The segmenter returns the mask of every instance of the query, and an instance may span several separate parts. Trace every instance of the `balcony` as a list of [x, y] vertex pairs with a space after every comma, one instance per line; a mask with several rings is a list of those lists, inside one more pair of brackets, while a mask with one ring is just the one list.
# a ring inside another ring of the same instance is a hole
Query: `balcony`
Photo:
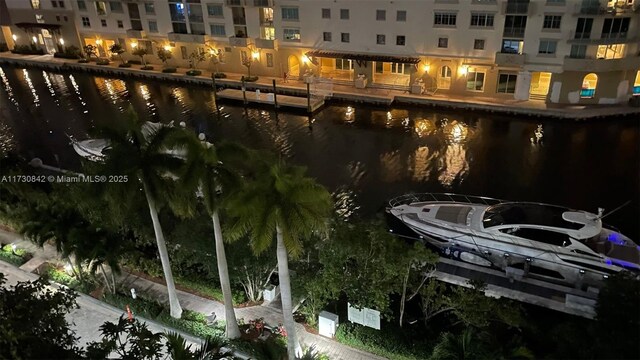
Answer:
[[501, 14], [506, 15], [532, 15], [534, 11], [534, 5], [536, 4], [530, 3], [517, 3], [503, 2], [501, 6]]
[[278, 41], [275, 39], [271, 40], [269, 39], [255, 38], [255, 45], [257, 48], [266, 49], [270, 49], [277, 50], [278, 46]]
[[263, 27], [273, 27], [274, 25], [273, 19], [260, 19], [260, 26]]
[[206, 38], [207, 36], [203, 34], [187, 34], [171, 32], [168, 35], [168, 40], [171, 42], [195, 43], [205, 43], [207, 39]]
[[505, 53], [497, 52], [495, 58], [495, 64], [502, 66], [520, 66], [524, 65], [525, 59], [525, 54]]
[[573, 15], [602, 15], [604, 14], [609, 15], [627, 15], [640, 12], [640, 4], [632, 5], [634, 4], [626, 4], [617, 4], [612, 6], [606, 7], [595, 5], [588, 5], [576, 4], [574, 8]]
[[246, 37], [241, 37], [231, 36], [233, 37], [229, 37], [229, 45], [235, 47], [246, 47], [251, 44], [251, 39]]
[[524, 38], [525, 34], [525, 28], [505, 28], [503, 32], [503, 37], [506, 38]]
[[251, 3], [256, 7], [270, 7], [268, 8], [274, 7], [274, 5], [273, 0], [252, 0]]
[[225, 4], [228, 6], [242, 7], [246, 5], [246, 4], [245, 0], [225, 0]]
[[201, 15], [189, 15], [189, 21], [192, 22], [199, 23], [203, 23], [203, 16]]
[[145, 32], [146, 31], [133, 29], [127, 29], [126, 32], [128, 38], [141, 39], [143, 39], [147, 37], [147, 36]]
[[566, 41], [569, 44], [595, 45], [627, 44], [635, 43], [640, 41], [640, 37], [627, 37], [625, 33], [618, 33], [623, 35], [606, 37], [597, 39], [581, 38], [572, 38]]
[[636, 70], [640, 64], [640, 56], [628, 56], [620, 59], [602, 59], [588, 58], [582, 59], [565, 57], [563, 65], [563, 70], [567, 71], [598, 72], [618, 71], [625, 70]]
[[246, 18], [244, 17], [233, 17], [233, 24], [236, 25], [246, 25]]

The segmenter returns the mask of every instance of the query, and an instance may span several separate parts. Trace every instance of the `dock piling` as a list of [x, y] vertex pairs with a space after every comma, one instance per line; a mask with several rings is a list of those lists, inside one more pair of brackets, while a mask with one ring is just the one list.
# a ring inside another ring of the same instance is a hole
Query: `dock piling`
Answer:
[[276, 85], [276, 81], [274, 78], [272, 81], [273, 88], [274, 102], [274, 106], [277, 110], [278, 106], [277, 97]]
[[242, 84], [243, 102], [246, 108], [247, 102], [246, 93], [246, 89], [244, 76], [241, 78]]
[[307, 81], [306, 88], [307, 86], [307, 110], [310, 114], [312, 111], [311, 105], [310, 92], [310, 85]]

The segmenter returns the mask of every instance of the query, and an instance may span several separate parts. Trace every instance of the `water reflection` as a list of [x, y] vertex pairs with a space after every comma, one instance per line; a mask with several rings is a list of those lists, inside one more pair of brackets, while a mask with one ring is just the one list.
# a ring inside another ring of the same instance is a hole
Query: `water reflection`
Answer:
[[73, 75], [69, 75], [69, 78], [71, 82], [78, 99], [82, 105], [84, 109], [83, 108], [83, 113], [87, 114], [88, 113], [88, 109], [86, 109], [86, 105], [87, 105], [83, 98], [81, 94], [80, 89]]
[[[108, 79], [97, 77], [93, 79], [102, 96], [109, 99], [112, 104], [116, 105], [120, 101], [128, 97], [128, 90], [125, 82], [119, 79]], [[122, 107], [119, 108], [122, 110]]]
[[414, 120], [414, 130], [418, 137], [421, 138], [428, 136], [436, 132], [437, 128], [435, 124], [432, 120], [419, 118]]
[[7, 153], [15, 148], [15, 141], [13, 133], [8, 125], [4, 124], [5, 123], [0, 123], [0, 158], [4, 157]]
[[400, 152], [398, 150], [387, 153], [380, 154], [381, 171], [381, 179], [383, 182], [390, 183], [396, 182], [402, 179], [404, 173], [403, 169], [404, 169], [403, 163]]
[[345, 122], [350, 123], [354, 122], [355, 120], [355, 111], [353, 107], [349, 106], [348, 106], [345, 113]]
[[33, 96], [33, 101], [35, 106], [39, 108], [40, 104], [39, 97], [34, 87], [28, 72], [27, 69], [23, 69], [23, 75], [31, 92]]
[[430, 173], [431, 168], [431, 164], [434, 160], [436, 158], [437, 152], [431, 152], [427, 146], [418, 146], [411, 158], [410, 167], [411, 177], [413, 181], [418, 182], [424, 182], [428, 181]]
[[157, 109], [155, 104], [151, 99], [151, 94], [147, 85], [143, 84], [139, 87], [142, 96], [145, 102], [148, 112], [151, 116], [156, 116], [157, 114]]
[[332, 193], [336, 215], [345, 221], [347, 221], [361, 208], [358, 204], [357, 197], [355, 192], [351, 190], [346, 188], [345, 186], [341, 186]]
[[440, 171], [438, 179], [441, 184], [446, 187], [452, 186], [453, 182], [457, 179], [459, 183], [462, 183], [469, 169], [469, 164], [467, 160], [466, 140], [469, 135], [469, 127], [465, 124], [454, 120], [450, 122], [446, 117], [442, 122], [442, 129], [447, 145], [442, 156], [438, 162], [438, 167]]
[[[45, 81], [46, 86], [49, 91], [50, 95], [55, 98], [56, 96], [56, 94], [51, 81], [48, 75], [45, 71], [42, 71], [42, 75]], [[59, 107], [59, 102], [56, 101], [56, 103]]]
[[9, 82], [5, 73], [1, 67], [0, 69], [0, 78], [2, 82], [3, 86], [7, 94], [7, 97], [11, 103], [15, 105], [17, 110], [19, 111], [19, 104], [14, 95], [13, 90]]

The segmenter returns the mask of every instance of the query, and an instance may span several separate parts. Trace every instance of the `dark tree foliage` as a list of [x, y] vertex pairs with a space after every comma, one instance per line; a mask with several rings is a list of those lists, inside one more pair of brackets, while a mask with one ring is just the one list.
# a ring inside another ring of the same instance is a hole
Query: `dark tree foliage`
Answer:
[[80, 358], [83, 352], [76, 344], [77, 338], [75, 332], [71, 330], [65, 316], [71, 309], [77, 308], [75, 293], [67, 288], [56, 291], [47, 288], [47, 279], [41, 278], [32, 282], [21, 282], [11, 287], [4, 287], [5, 277], [0, 272], [0, 359], [41, 359], [64, 358]]
[[87, 345], [87, 354], [90, 359], [105, 359], [110, 353], [116, 353], [120, 359], [130, 359], [145, 360], [160, 359], [163, 346], [161, 333], [154, 333], [148, 329], [146, 325], [136, 319], [130, 321], [122, 315], [119, 319], [118, 323], [106, 322], [100, 327], [103, 339], [99, 342], [93, 342]]

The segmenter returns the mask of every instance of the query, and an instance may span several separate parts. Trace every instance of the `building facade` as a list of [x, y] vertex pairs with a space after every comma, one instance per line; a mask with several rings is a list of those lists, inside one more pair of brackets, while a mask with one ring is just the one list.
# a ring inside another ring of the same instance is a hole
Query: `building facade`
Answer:
[[16, 44], [34, 44], [49, 53], [62, 50], [67, 46], [95, 45], [100, 57], [111, 57], [109, 46], [119, 42], [126, 50], [124, 58], [133, 59], [132, 51], [143, 46], [147, 51], [147, 61], [159, 63], [157, 52], [160, 48], [170, 50], [173, 58], [168, 63], [174, 66], [186, 66], [201, 52], [207, 59], [198, 67], [225, 72], [244, 73], [250, 63], [252, 75], [300, 78], [311, 75], [325, 81], [364, 87], [380, 87], [417, 90], [432, 93], [537, 101], [564, 104], [609, 104], [626, 102], [631, 96], [640, 95], [640, 0], [232, 0], [131, 0], [109, 1], [81, 0], [0, 0], [0, 10], [4, 6], [9, 15], [2, 25], [2, 36], [11, 49]]

